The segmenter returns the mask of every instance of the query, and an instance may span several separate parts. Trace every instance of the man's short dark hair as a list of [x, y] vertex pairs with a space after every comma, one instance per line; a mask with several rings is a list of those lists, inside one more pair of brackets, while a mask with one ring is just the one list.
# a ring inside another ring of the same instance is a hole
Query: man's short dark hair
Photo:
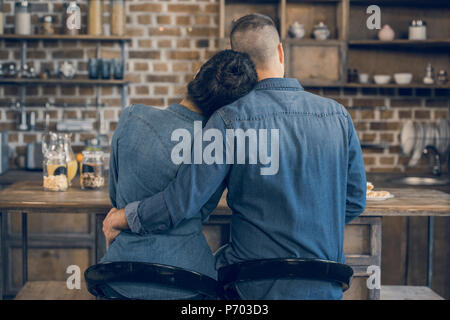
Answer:
[[248, 53], [257, 66], [261, 66], [268, 62], [273, 55], [276, 48], [280, 42], [280, 36], [274, 20], [270, 16], [254, 13], [242, 17], [233, 23], [230, 36], [232, 49], [241, 52]]
[[217, 109], [229, 104], [246, 95], [253, 89], [258, 80], [256, 70], [254, 65], [248, 54], [238, 52], [231, 50], [225, 50], [216, 54], [205, 63], [201, 68], [194, 79], [188, 85], [188, 96], [202, 112], [206, 117], [210, 117]]

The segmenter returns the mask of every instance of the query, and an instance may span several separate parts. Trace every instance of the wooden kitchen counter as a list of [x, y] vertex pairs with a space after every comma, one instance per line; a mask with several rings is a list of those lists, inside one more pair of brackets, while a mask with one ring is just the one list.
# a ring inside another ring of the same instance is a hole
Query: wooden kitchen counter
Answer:
[[[33, 179], [24, 180], [10, 184], [0, 191], [0, 231], [3, 231], [3, 236], [0, 235], [0, 245], [10, 247], [21, 244], [23, 257], [22, 278], [26, 283], [28, 266], [27, 262], [28, 242], [32, 246], [48, 245], [48, 240], [41, 243], [31, 237], [28, 241], [27, 231], [27, 214], [89, 214], [93, 219], [93, 228], [88, 238], [92, 250], [91, 264], [100, 259], [106, 251], [105, 243], [101, 227], [103, 219], [111, 207], [107, 187], [97, 191], [87, 190], [81, 190], [76, 179], [73, 186], [66, 192], [48, 192], [43, 189], [40, 175], [36, 175]], [[369, 274], [368, 266], [381, 266], [381, 248], [382, 216], [450, 216], [450, 194], [430, 189], [404, 188], [382, 188], [391, 192], [396, 197], [385, 201], [367, 201], [366, 211], [345, 228], [344, 248], [346, 255], [346, 263], [354, 269], [354, 277], [351, 288], [344, 295], [344, 299], [380, 299], [380, 293], [378, 289], [368, 289], [366, 283]], [[229, 241], [231, 211], [226, 204], [226, 193], [224, 193], [218, 207], [204, 226], [203, 231], [207, 240], [213, 251]], [[8, 215], [17, 215], [22, 214], [22, 231], [21, 242], [17, 242], [20, 238], [7, 232]], [[48, 235], [50, 239], [58, 239], [60, 247], [63, 242], [68, 249], [74, 246], [87, 246], [84, 242], [79, 244], [68, 235], [66, 239], [58, 236]], [[11, 270], [11, 266], [0, 260], [0, 288], [2, 280], [2, 267]], [[3, 252], [10, 251], [3, 248]]]
[[[35, 180], [17, 182], [11, 185], [0, 192], [0, 209], [16, 210], [31, 209], [35, 212], [43, 211], [46, 212], [51, 207], [53, 211], [57, 209], [63, 212], [74, 213], [78, 212], [82, 213], [86, 213], [87, 211], [108, 212], [112, 205], [109, 199], [107, 186], [100, 190], [81, 190], [77, 183], [66, 192], [52, 192], [44, 191], [41, 181]], [[378, 201], [368, 200], [363, 216], [428, 216], [432, 215], [441, 216], [450, 216], [450, 194], [435, 190], [429, 189], [405, 188], [387, 188], [396, 197], [385, 201]], [[226, 191], [213, 215], [229, 215], [231, 212], [226, 203]]]

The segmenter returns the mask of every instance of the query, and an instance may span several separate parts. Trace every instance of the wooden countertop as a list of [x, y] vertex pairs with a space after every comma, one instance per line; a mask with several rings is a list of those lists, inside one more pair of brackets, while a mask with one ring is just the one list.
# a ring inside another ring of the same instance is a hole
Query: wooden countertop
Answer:
[[[44, 191], [40, 180], [31, 180], [14, 183], [0, 192], [0, 209], [17, 210], [32, 209], [33, 212], [48, 212], [50, 208], [51, 212], [84, 213], [107, 213], [111, 207], [107, 189], [106, 187], [97, 191], [82, 190], [76, 185], [72, 187], [66, 192], [48, 192]], [[403, 188], [386, 188], [396, 197], [385, 201], [378, 201], [368, 200], [366, 210], [362, 216], [426, 216], [430, 215], [443, 216], [450, 216], [450, 194], [435, 190], [429, 189]], [[225, 192], [214, 215], [229, 215], [231, 212], [226, 203], [226, 194]]]

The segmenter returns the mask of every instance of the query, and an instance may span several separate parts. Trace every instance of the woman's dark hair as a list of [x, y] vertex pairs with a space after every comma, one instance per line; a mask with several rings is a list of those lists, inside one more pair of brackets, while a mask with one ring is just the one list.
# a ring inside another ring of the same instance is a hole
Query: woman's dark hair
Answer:
[[202, 112], [204, 116], [209, 117], [218, 109], [233, 102], [249, 93], [253, 89], [257, 82], [257, 73], [254, 65], [251, 59], [246, 53], [242, 53], [231, 50], [225, 50], [216, 54], [203, 65], [194, 79], [188, 85], [188, 96]]

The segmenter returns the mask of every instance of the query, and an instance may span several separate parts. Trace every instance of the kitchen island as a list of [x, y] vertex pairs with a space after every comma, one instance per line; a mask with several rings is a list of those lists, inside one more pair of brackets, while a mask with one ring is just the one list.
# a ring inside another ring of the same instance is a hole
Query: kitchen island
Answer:
[[[80, 214], [89, 215], [96, 226], [86, 239], [69, 239], [68, 236], [61, 235], [50, 237], [46, 241], [47, 247], [51, 240], [78, 247], [90, 241], [93, 245], [89, 264], [94, 263], [100, 259], [105, 251], [105, 243], [101, 229], [101, 222], [111, 207], [106, 187], [97, 191], [82, 191], [76, 183], [66, 192], [59, 193], [45, 192], [41, 185], [41, 174], [26, 175], [21, 171], [22, 179], [8, 186], [0, 192], [1, 232], [1, 249], [2, 254], [0, 275], [2, 280], [9, 279], [11, 274], [10, 251], [11, 245], [20, 243], [22, 254], [22, 282], [26, 283], [28, 276], [28, 254], [29, 246], [39, 246], [39, 241], [34, 241], [28, 234], [28, 224], [27, 219], [29, 214], [40, 215], [55, 214], [59, 215], [72, 214]], [[435, 190], [411, 188], [385, 188], [396, 197], [385, 201], [368, 201], [366, 211], [346, 227], [344, 246], [347, 264], [353, 267], [355, 275], [351, 288], [344, 295], [344, 299], [380, 299], [380, 289], [368, 289], [366, 283], [368, 276], [368, 266], [381, 266], [381, 235], [382, 218], [388, 216], [450, 216], [450, 194]], [[228, 241], [229, 237], [229, 225], [231, 212], [226, 203], [225, 193], [217, 208], [204, 227], [204, 233], [213, 251]], [[21, 219], [20, 240], [12, 234], [7, 223], [17, 214]]]

